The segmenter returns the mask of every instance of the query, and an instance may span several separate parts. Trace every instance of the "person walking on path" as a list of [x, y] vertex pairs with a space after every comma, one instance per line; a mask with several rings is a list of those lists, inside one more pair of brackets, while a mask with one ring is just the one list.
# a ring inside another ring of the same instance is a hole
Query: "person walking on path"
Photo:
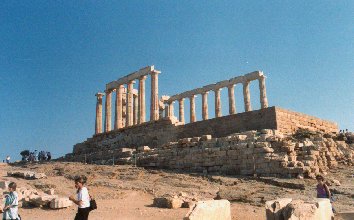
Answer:
[[10, 192], [6, 197], [5, 201], [5, 205], [3, 209], [1, 210], [3, 213], [3, 220], [19, 220], [21, 219], [19, 215], [18, 214], [18, 195], [16, 191], [16, 187], [17, 187], [16, 183], [12, 182], [8, 185], [9, 192]]
[[75, 178], [75, 188], [77, 189], [77, 193], [76, 198], [74, 196], [70, 196], [69, 199], [75, 203], [77, 206], [78, 204], [78, 210], [74, 220], [88, 220], [88, 216], [90, 211], [90, 198], [88, 190], [85, 186], [87, 179], [85, 176], [83, 176]]

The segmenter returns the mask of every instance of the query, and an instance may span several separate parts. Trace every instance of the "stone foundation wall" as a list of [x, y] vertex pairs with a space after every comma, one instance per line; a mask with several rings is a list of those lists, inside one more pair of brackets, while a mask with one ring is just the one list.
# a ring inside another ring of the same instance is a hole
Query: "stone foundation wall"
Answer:
[[145, 167], [152, 167], [196, 172], [211, 173], [220, 173], [238, 175], [250, 175], [257, 174], [262, 176], [277, 175], [291, 177], [295, 177], [299, 175], [311, 177], [318, 173], [324, 173], [328, 169], [337, 165], [338, 161], [351, 164], [353, 162], [354, 146], [350, 146], [343, 141], [336, 141], [331, 138], [325, 138], [322, 134], [318, 134], [311, 139], [297, 140], [284, 136], [276, 130], [263, 129], [261, 132], [251, 131], [234, 134], [220, 138], [213, 138], [209, 135], [198, 137], [180, 139], [178, 142], [171, 142], [159, 148], [137, 154], [138, 165]]
[[92, 137], [81, 143], [76, 144], [73, 149], [73, 153], [70, 157], [74, 156], [81, 157], [80, 161], [84, 155], [101, 152], [108, 154], [111, 150], [123, 148], [135, 148], [141, 146], [148, 146], [151, 148], [155, 148], [170, 142], [176, 141], [183, 138], [206, 135], [207, 134], [217, 138], [224, 137], [234, 133], [252, 130], [271, 129], [278, 130], [287, 134], [291, 134], [300, 129], [306, 129], [315, 131], [330, 132], [337, 132], [337, 124], [303, 114], [286, 110], [276, 107], [271, 107], [263, 109], [215, 118], [182, 125], [175, 117], [161, 119], [157, 121], [146, 122], [146, 123], [116, 130], [106, 133], [99, 134]]
[[289, 134], [293, 134], [299, 129], [306, 129], [312, 131], [318, 131], [326, 133], [338, 132], [338, 127], [336, 123], [329, 121], [320, 119], [312, 116], [297, 112], [287, 110], [277, 107], [275, 107], [277, 127], [278, 130], [284, 133]]

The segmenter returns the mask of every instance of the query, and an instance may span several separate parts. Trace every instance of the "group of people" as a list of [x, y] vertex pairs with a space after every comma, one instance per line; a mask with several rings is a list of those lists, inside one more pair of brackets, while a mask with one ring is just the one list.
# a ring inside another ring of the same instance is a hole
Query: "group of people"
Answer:
[[22, 157], [22, 161], [27, 161], [31, 162], [36, 161], [47, 161], [51, 160], [52, 156], [51, 157], [51, 152], [45, 151], [39, 151], [39, 153], [36, 149], [34, 152], [30, 152], [29, 150], [25, 150], [20, 153]]
[[[91, 202], [92, 199], [89, 194], [88, 190], [85, 185], [88, 179], [84, 176], [81, 176], [76, 178], [75, 179], [76, 196], [70, 196], [69, 199], [78, 206], [78, 210], [75, 216], [74, 220], [88, 220], [88, 217], [91, 210], [96, 209], [96, 203]], [[22, 220], [18, 212], [18, 206], [19, 202], [18, 199], [18, 195], [16, 191], [17, 186], [15, 182], [11, 182], [8, 186], [9, 193], [6, 197], [4, 207], [0, 209], [0, 213], [3, 213], [3, 220]]]

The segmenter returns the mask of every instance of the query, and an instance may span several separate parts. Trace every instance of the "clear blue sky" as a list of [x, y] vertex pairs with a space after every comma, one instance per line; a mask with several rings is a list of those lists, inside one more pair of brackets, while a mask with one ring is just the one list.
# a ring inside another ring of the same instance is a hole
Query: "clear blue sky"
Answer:
[[[163, 73], [159, 77], [160, 94], [171, 95], [260, 69], [268, 76], [266, 81], [269, 104], [305, 113], [338, 122], [340, 128], [354, 129], [354, 1], [329, 0], [313, 1], [155, 1], [9, 1], [0, 2], [0, 96], [1, 100], [0, 123], [0, 159], [10, 154], [14, 159], [22, 149], [51, 150], [55, 157], [71, 152], [74, 144], [83, 141], [94, 133], [95, 108], [95, 93], [104, 90], [105, 84], [140, 68], [152, 64]], [[254, 108], [259, 108], [258, 85], [255, 81], [251, 86], [251, 97]], [[235, 91], [238, 111], [243, 111], [241, 85]], [[227, 112], [227, 89], [222, 90], [223, 112]], [[209, 98], [213, 107], [213, 93]], [[210, 115], [215, 114], [210, 106]], [[186, 100], [186, 114], [189, 105]], [[197, 105], [201, 103], [198, 96]]]

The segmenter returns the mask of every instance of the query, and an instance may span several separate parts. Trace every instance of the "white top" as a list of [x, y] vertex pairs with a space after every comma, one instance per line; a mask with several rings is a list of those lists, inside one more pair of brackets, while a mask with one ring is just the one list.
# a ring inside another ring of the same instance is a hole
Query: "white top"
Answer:
[[82, 201], [82, 204], [78, 206], [80, 207], [78, 208], [85, 208], [90, 207], [90, 199], [88, 191], [86, 187], [82, 187], [82, 188], [77, 194], [77, 199], [78, 201]]
[[[6, 202], [5, 205], [9, 205], [11, 207], [8, 210], [4, 211], [3, 215], [3, 219], [17, 219], [18, 217], [18, 195], [16, 191], [13, 191], [15, 192], [11, 192], [6, 198]], [[9, 204], [6, 204], [7, 203]]]

